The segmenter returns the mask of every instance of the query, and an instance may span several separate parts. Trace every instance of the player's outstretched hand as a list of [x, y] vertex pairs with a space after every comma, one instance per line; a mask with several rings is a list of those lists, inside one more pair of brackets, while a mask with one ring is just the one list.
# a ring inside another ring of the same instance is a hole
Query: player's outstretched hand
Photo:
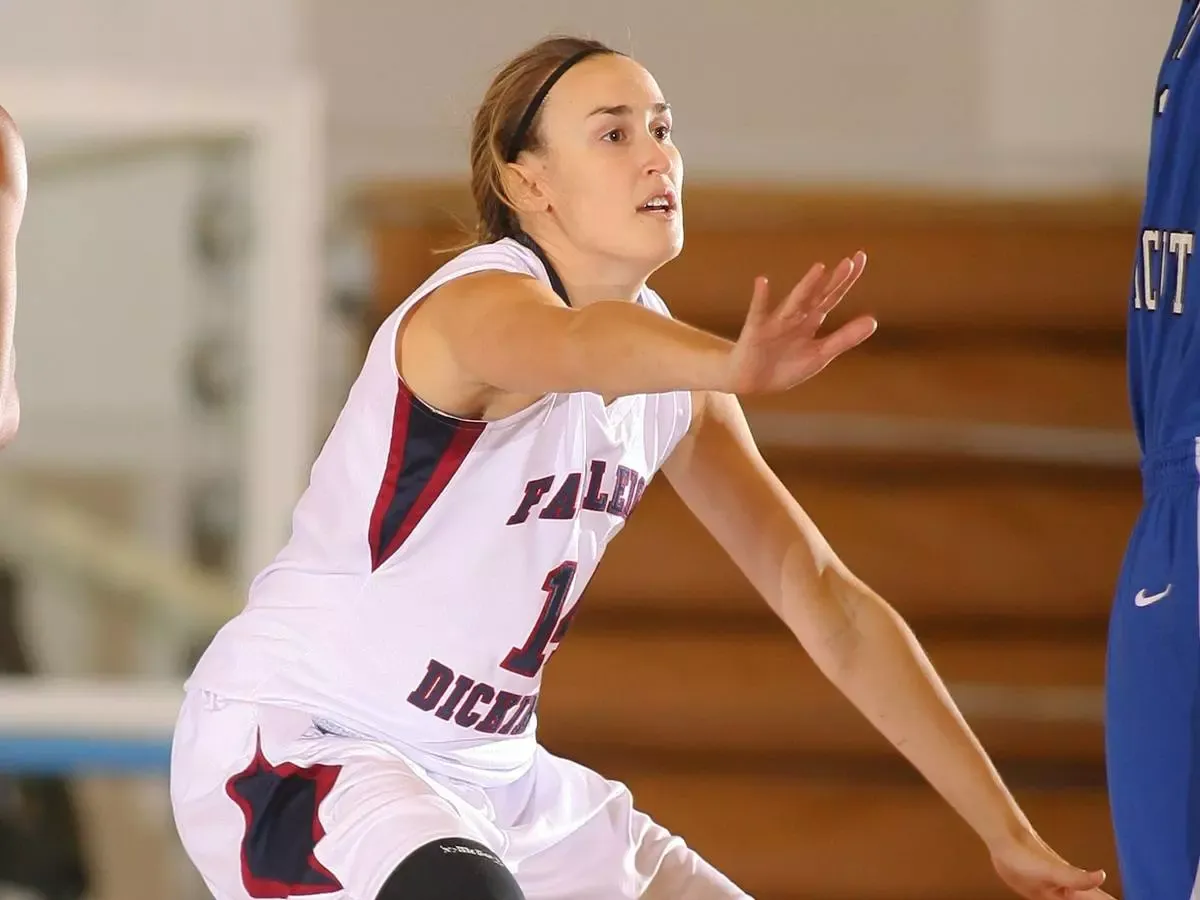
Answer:
[[991, 852], [993, 865], [1000, 876], [1017, 894], [1030, 900], [1114, 900], [1111, 896], [1101, 888], [1106, 876], [1102, 870], [1088, 871], [1070, 865], [1031, 831], [1020, 840], [1013, 841]]
[[818, 337], [817, 332], [827, 316], [861, 276], [866, 264], [866, 254], [860, 251], [851, 259], [844, 259], [826, 278], [824, 264], [816, 264], [782, 301], [774, 306], [770, 305], [767, 278], [757, 278], [746, 320], [730, 358], [732, 392], [740, 394], [786, 390], [817, 374], [835, 358], [866, 340], [876, 329], [876, 321], [868, 316], [859, 317], [827, 335]]

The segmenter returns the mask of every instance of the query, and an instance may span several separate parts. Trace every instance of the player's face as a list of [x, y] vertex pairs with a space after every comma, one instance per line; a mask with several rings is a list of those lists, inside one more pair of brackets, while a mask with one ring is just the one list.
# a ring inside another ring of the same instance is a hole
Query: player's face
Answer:
[[630, 58], [614, 55], [589, 58], [568, 71], [550, 93], [542, 112], [541, 132], [544, 148], [541, 178], [550, 209], [570, 241], [583, 251], [645, 266], [649, 273], [679, 254], [683, 244], [682, 189], [683, 171], [681, 157], [671, 138], [672, 114], [651, 74]]

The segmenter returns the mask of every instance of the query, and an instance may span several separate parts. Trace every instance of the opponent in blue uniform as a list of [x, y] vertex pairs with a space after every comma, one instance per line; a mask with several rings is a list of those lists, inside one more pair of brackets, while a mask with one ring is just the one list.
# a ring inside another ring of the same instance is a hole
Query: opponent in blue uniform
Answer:
[[1185, 0], [1159, 75], [1154, 101], [1150, 159], [1128, 314], [1128, 375], [1134, 422], [1142, 453], [1144, 505], [1129, 542], [1111, 614], [1106, 679], [1106, 736], [1109, 791], [1125, 900], [1193, 900], [1200, 897], [1200, 557], [1198, 527], [1200, 484], [1200, 270], [1194, 266], [1200, 218], [1200, 38], [1197, 27], [1199, 0]]

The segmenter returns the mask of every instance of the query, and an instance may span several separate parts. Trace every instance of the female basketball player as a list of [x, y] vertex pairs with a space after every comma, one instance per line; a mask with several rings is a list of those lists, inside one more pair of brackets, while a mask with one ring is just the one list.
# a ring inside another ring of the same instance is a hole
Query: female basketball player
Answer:
[[15, 123], [4, 109], [0, 106], [0, 447], [4, 446], [15, 436], [19, 418], [19, 408], [15, 380], [15, 354], [13, 339], [15, 315], [16, 269], [16, 241], [23, 214], [27, 189], [27, 177], [24, 147]]
[[290, 542], [252, 585], [248, 607], [219, 633], [192, 675], [176, 734], [171, 790], [182, 842], [219, 900], [323, 894], [356, 900], [709, 900], [747, 896], [677, 839], [634, 808], [626, 788], [545, 751], [536, 743], [536, 704], [543, 667], [566, 631], [602, 553], [660, 468], [828, 675], [926, 776], [984, 840], [1002, 877], [1026, 898], [1098, 896], [1103, 873], [1075, 870], [1042, 843], [1013, 801], [900, 617], [845, 568], [757, 452], [734, 394], [789, 389], [871, 334], [875, 322], [863, 317], [822, 338], [815, 331], [863, 271], [864, 255], [810, 273], [779, 303], [757, 282], [741, 336], [733, 343], [674, 321], [646, 279], [682, 249], [681, 158], [671, 139], [671, 113], [651, 75], [632, 60], [591, 41], [555, 38], [520, 55], [496, 77], [477, 116], [472, 144], [473, 186], [481, 221], [480, 242], [444, 266], [394, 312], [379, 331], [297, 508]]

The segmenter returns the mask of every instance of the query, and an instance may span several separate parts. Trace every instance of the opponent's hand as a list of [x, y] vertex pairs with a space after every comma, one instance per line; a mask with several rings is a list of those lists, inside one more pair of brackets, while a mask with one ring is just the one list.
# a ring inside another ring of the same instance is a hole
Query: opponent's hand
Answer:
[[1112, 896], [1100, 888], [1106, 877], [1102, 870], [1088, 871], [1070, 865], [1034, 833], [1029, 832], [1020, 839], [1006, 843], [1004, 847], [993, 850], [991, 854], [994, 867], [1003, 881], [1019, 895], [1030, 900], [1113, 900]]
[[866, 264], [866, 254], [860, 251], [851, 259], [844, 259], [826, 279], [824, 264], [815, 264], [781, 303], [771, 308], [766, 277], [757, 278], [745, 324], [729, 358], [731, 392], [736, 394], [786, 390], [814, 376], [838, 356], [866, 340], [876, 330], [877, 322], [869, 316], [858, 317], [826, 336], [818, 337], [817, 332], [827, 316], [861, 276]]
[[4, 109], [0, 107], [0, 448], [11, 441], [18, 428], [20, 409], [15, 380], [15, 354], [13, 350], [13, 330], [15, 299], [15, 245], [26, 202], [28, 177], [24, 145], [15, 124]]
[[25, 150], [23, 142], [15, 124], [4, 108], [0, 106], [0, 212], [4, 215], [6, 228], [14, 230], [19, 226], [24, 211], [28, 187], [28, 176]]

